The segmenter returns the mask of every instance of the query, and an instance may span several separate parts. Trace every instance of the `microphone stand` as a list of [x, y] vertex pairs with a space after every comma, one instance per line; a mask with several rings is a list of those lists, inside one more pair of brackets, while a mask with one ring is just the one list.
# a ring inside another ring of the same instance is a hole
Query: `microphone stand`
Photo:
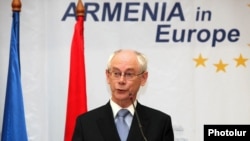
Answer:
[[[136, 118], [138, 123], [141, 134], [144, 140], [144, 141], [148, 141], [145, 135], [144, 134], [142, 127], [142, 125], [139, 118], [137, 111], [133, 102], [132, 96], [130, 99], [134, 109]], [[132, 95], [131, 93], [130, 95]]]

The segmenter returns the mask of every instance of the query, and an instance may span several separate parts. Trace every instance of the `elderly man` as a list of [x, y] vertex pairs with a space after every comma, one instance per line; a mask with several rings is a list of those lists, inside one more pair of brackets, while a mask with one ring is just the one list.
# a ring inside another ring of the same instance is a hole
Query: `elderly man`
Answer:
[[147, 67], [147, 60], [145, 56], [141, 53], [137, 51], [133, 50], [118, 50], [113, 53], [109, 58], [107, 67], [106, 72], [106, 78], [111, 90], [111, 98], [108, 103], [96, 109], [90, 111], [81, 115], [77, 118], [75, 130], [74, 129], [73, 141], [174, 141], [174, 137], [172, 125], [170, 116], [162, 112], [145, 106], [141, 104], [137, 101], [137, 94], [141, 86], [144, 86], [147, 81], [148, 76]]

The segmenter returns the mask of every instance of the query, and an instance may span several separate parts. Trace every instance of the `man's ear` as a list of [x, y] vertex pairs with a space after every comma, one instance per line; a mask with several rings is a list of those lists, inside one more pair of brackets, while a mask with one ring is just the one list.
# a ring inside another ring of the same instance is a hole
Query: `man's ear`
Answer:
[[144, 86], [146, 84], [148, 76], [148, 72], [147, 71], [143, 73], [141, 77], [141, 86]]
[[106, 80], [109, 85], [110, 83], [110, 79], [109, 70], [107, 68], [105, 72], [106, 74]]

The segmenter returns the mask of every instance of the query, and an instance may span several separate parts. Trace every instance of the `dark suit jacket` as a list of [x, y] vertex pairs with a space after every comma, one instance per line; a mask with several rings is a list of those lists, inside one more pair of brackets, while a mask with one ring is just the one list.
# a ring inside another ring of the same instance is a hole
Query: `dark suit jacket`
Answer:
[[[77, 118], [76, 124], [72, 140], [75, 141], [120, 141], [118, 133], [115, 124], [111, 106], [109, 102], [103, 106], [88, 112], [81, 115]], [[142, 105], [138, 101], [136, 109], [140, 119], [143, 127], [143, 131], [148, 141], [174, 141], [174, 137], [172, 125], [170, 116], [164, 113], [150, 108]], [[129, 133], [127, 141], [144, 141], [139, 128], [137, 120], [135, 115], [134, 115]]]

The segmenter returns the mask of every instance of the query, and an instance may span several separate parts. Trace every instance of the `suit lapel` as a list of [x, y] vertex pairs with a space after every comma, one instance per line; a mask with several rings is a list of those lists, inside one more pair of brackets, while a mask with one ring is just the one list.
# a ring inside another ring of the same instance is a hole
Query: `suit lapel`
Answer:
[[[131, 126], [128, 137], [127, 141], [142, 141], [143, 139], [142, 134], [141, 134], [138, 122], [136, 118], [136, 115], [134, 114]], [[136, 109], [142, 126], [143, 131], [144, 135], [146, 133], [146, 129], [148, 129], [149, 117], [144, 113], [143, 106], [139, 103], [137, 103], [137, 105]]]
[[111, 107], [109, 103], [104, 106], [104, 108], [103, 113], [99, 113], [103, 115], [103, 116], [100, 117], [97, 121], [98, 126], [103, 137], [104, 141], [118, 141], [120, 140], [119, 137], [118, 133], [116, 129], [115, 122], [114, 124], [114, 119]]

